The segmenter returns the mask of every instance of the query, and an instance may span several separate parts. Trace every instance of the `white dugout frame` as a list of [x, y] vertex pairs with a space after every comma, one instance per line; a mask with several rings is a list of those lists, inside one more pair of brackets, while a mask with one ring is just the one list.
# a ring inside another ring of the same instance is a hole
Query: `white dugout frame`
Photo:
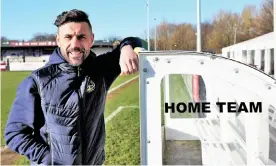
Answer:
[[[234, 60], [220, 56], [205, 53], [178, 51], [165, 51], [151, 52], [145, 51], [143, 52], [139, 52], [140, 84], [140, 124], [141, 138], [140, 142], [141, 150], [140, 152], [141, 156], [141, 165], [162, 165], [162, 142], [161, 119], [161, 97], [160, 84], [163, 77], [169, 74], [180, 74], [203, 75], [210, 75], [242, 87], [251, 92], [255, 92], [255, 94], [262, 97], [268, 103], [275, 103], [276, 97], [276, 80], [272, 77], [255, 68]], [[247, 155], [247, 164], [254, 163], [256, 164], [257, 158], [255, 161], [253, 154], [256, 150], [249, 146], [247, 150], [253, 151]], [[250, 133], [247, 133], [246, 144], [249, 145], [253, 143], [257, 139], [254, 132]], [[251, 123], [249, 118], [255, 118], [249, 116], [247, 123]], [[160, 96], [157, 99], [156, 96]]]

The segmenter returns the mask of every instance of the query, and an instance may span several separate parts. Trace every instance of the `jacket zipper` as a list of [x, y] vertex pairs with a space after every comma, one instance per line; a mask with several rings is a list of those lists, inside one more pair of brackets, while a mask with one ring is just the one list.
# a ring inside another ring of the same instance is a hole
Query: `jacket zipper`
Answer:
[[[85, 154], [83, 140], [81, 139], [85, 139], [83, 129], [84, 125], [83, 127], [83, 117], [82, 113], [84, 106], [84, 102], [81, 92], [81, 85], [79, 89], [78, 88], [78, 93], [80, 101], [80, 111], [79, 109], [80, 114], [79, 123], [80, 139], [81, 150], [82, 154], [81, 152], [82, 156], [82, 161], [81, 165], [84, 164], [86, 163], [84, 163], [85, 159]], [[80, 76], [80, 67], [78, 67], [77, 70], [77, 77], [79, 80]]]
[[[83, 95], [84, 93], [82, 100], [83, 98], [83, 102], [82, 103], [84, 107], [86, 103], [86, 101], [85, 103], [86, 99], [86, 92], [87, 84], [89, 81], [89, 79], [87, 79], [85, 83], [84, 90]], [[85, 162], [86, 154], [86, 150], [83, 149], [83, 160], [84, 158], [83, 162]], [[83, 138], [86, 139], [85, 134], [85, 132], [83, 132]], [[85, 125], [83, 125], [82, 129], [83, 128], [85, 128]], [[84, 111], [86, 110], [82, 109], [83, 112], [86, 112]], [[86, 165], [86, 163], [82, 163], [85, 165]], [[84, 122], [84, 118], [83, 121]], [[86, 123], [82, 123], [84, 124]]]

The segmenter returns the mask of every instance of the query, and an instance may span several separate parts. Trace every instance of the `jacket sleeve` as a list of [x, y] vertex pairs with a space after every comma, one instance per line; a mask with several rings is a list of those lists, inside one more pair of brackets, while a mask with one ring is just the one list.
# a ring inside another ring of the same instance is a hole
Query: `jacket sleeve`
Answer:
[[11, 108], [9, 116], [7, 122], [4, 135], [6, 143], [10, 149], [22, 155], [26, 156], [29, 160], [38, 164], [48, 164], [50, 154], [49, 153], [49, 147], [45, 142], [35, 138], [34, 133], [39, 131], [38, 124], [41, 123], [42, 119], [39, 119], [42, 113], [40, 102], [40, 98], [37, 92], [38, 92], [37, 87], [34, 81], [31, 77], [28, 77], [22, 81], [19, 85], [17, 90], [16, 97]]
[[119, 65], [121, 51], [122, 47], [126, 45], [130, 45], [133, 49], [136, 47], [142, 47], [142, 43], [141, 39], [134, 37], [128, 37], [124, 39], [121, 42], [113, 51], [105, 53], [100, 55], [95, 58], [96, 62], [103, 73], [101, 74], [103, 74], [106, 85], [106, 89], [110, 89], [109, 88], [114, 81], [119, 75], [121, 71], [120, 64]]

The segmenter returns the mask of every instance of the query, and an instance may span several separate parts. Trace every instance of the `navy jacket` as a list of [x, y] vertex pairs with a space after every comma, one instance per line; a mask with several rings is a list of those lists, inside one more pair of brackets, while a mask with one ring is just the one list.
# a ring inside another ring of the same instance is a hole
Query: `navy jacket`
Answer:
[[5, 139], [9, 148], [14, 151], [26, 156], [34, 164], [59, 165], [100, 165], [104, 163], [105, 157], [105, 153], [104, 149], [105, 143], [105, 133], [104, 110], [106, 97], [108, 90], [121, 71], [119, 66], [120, 50], [123, 45], [129, 44], [133, 47], [142, 47], [142, 43], [139, 39], [130, 37], [123, 40], [119, 46], [112, 51], [102, 55], [97, 56], [92, 52], [80, 67], [75, 67], [68, 64], [61, 54], [58, 47], [50, 57], [49, 62], [43, 67], [35, 71], [29, 76], [19, 85], [14, 102], [12, 106], [5, 130]]

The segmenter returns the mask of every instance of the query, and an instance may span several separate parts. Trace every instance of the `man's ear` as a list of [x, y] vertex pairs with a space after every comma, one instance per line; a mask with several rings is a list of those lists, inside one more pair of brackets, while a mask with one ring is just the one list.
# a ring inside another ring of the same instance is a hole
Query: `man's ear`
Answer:
[[94, 33], [92, 33], [91, 38], [91, 46], [89, 47], [92, 47], [94, 43]]
[[58, 46], [59, 48], [60, 46], [60, 37], [57, 33], [56, 36], [56, 42]]

